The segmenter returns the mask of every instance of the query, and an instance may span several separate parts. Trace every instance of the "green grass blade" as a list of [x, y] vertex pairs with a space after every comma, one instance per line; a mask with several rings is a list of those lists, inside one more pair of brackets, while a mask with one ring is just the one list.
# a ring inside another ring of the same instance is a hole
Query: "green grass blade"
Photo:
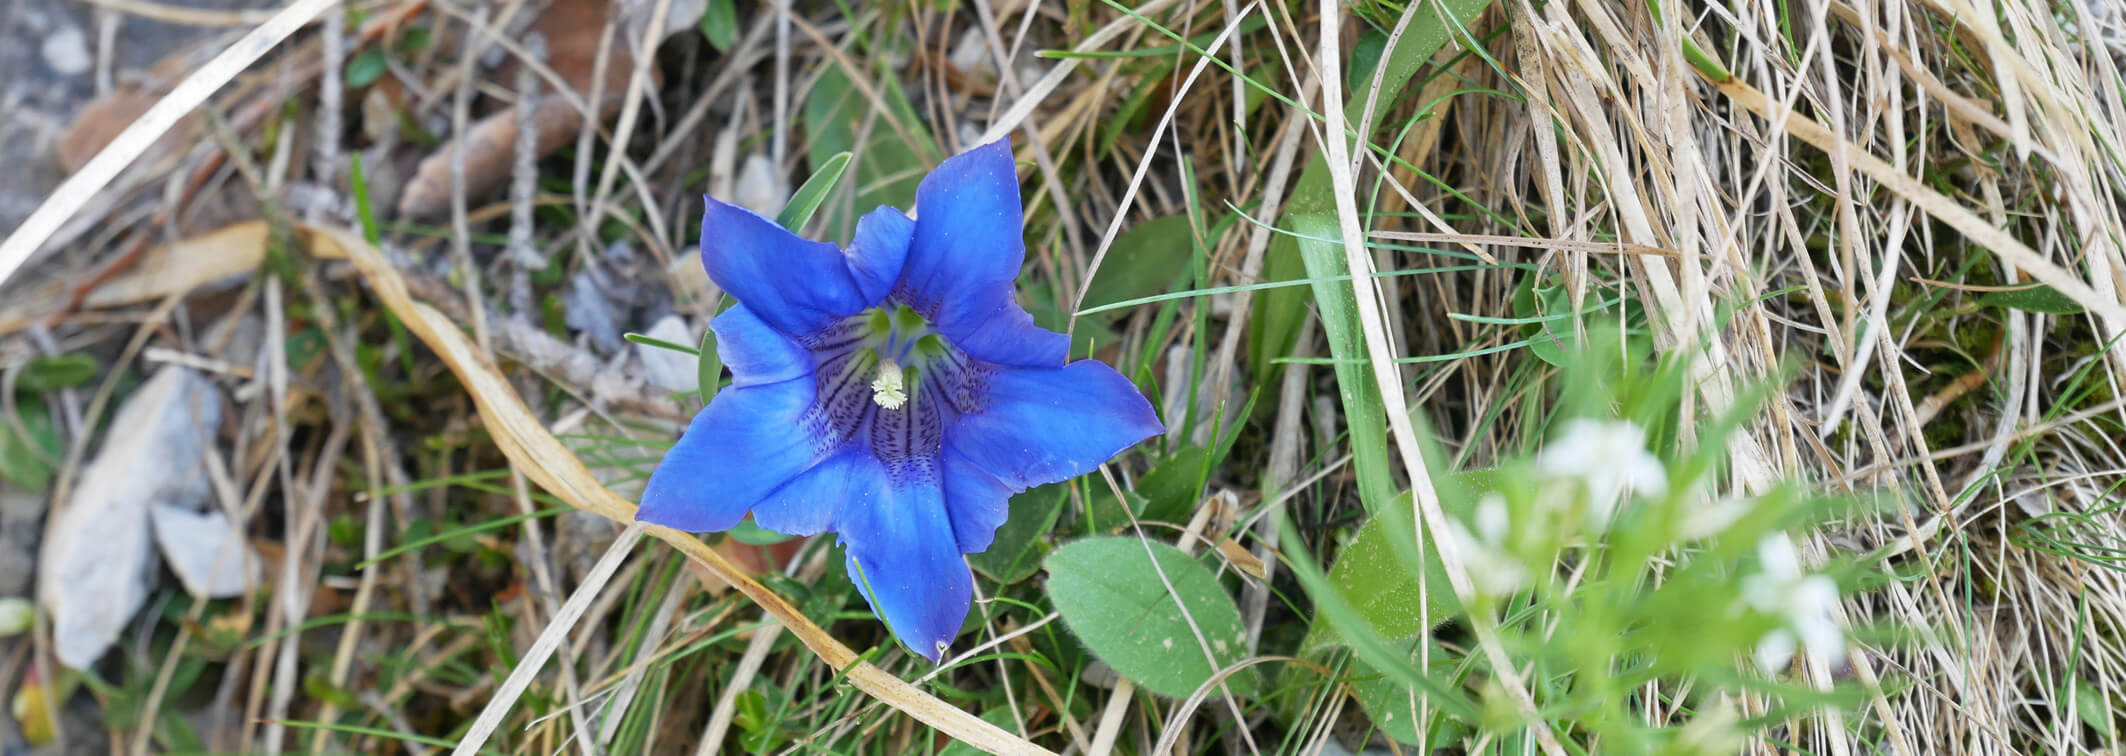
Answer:
[[839, 182], [851, 160], [851, 152], [843, 151], [829, 158], [798, 188], [777, 218], [777, 223], [794, 232], [800, 232], [813, 216], [828, 195]]
[[622, 337], [630, 342], [673, 351], [693, 356], [700, 356], [696, 348], [648, 336], [644, 334], [633, 332], [625, 332]]

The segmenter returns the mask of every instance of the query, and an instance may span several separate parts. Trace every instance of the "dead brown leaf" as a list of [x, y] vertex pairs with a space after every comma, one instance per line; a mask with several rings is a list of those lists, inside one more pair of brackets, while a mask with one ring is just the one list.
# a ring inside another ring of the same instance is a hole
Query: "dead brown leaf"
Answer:
[[[108, 308], [156, 301], [254, 271], [263, 262], [270, 232], [268, 224], [260, 219], [230, 225], [201, 235], [148, 249], [138, 262], [86, 293], [79, 305], [88, 308]], [[32, 291], [0, 308], [0, 335], [11, 333], [65, 307], [72, 289], [63, 281]], [[336, 253], [335, 247], [323, 247], [325, 254]]]
[[[72, 174], [83, 166], [159, 100], [164, 94], [137, 84], [124, 84], [85, 105], [55, 146], [57, 163], [65, 173]], [[153, 164], [193, 141], [198, 136], [199, 120], [195, 114], [182, 119], [144, 152], [139, 159], [143, 164]]]
[[[514, 160], [518, 126], [514, 109], [502, 106], [423, 159], [399, 199], [398, 212], [403, 217], [435, 217], [450, 210], [453, 152], [461, 140], [464, 145], [464, 177], [467, 196], [476, 196], [500, 186], [509, 178]], [[581, 97], [588, 99], [597, 70], [597, 53], [611, 7], [609, 0], [559, 0], [548, 7], [532, 26], [532, 32], [546, 41], [548, 56], [545, 63]], [[536, 152], [542, 157], [567, 144], [573, 143], [584, 125], [583, 114], [564, 97], [543, 96], [534, 114]], [[635, 59], [616, 39], [605, 66], [601, 99], [596, 106], [601, 120], [616, 114], [622, 103]], [[513, 57], [492, 75], [496, 81], [513, 81], [520, 61]], [[544, 93], [553, 95], [549, 84]]]

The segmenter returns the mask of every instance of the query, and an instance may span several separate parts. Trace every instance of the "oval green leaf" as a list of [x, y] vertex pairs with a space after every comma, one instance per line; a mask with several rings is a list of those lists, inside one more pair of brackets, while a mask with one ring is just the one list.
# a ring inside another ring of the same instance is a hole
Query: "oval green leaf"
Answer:
[[[1170, 290], [1187, 270], [1194, 248], [1190, 219], [1185, 215], [1169, 215], [1141, 223], [1125, 232], [1115, 240], [1087, 288], [1082, 307], [1086, 309], [1142, 297]], [[1121, 311], [1107, 311], [1098, 317], [1105, 321], [1128, 313]]]
[[[1419, 713], [1431, 709], [1417, 688], [1402, 683], [1379, 671], [1361, 659], [1353, 658], [1350, 665], [1349, 675], [1354, 696], [1362, 709], [1382, 733], [1402, 743], [1413, 745], [1420, 744], [1416, 725]], [[1427, 639], [1426, 643], [1430, 644], [1428, 673], [1442, 679], [1450, 679], [1461, 659], [1434, 641]], [[1396, 644], [1414, 648], [1416, 641], [1414, 637]], [[1407, 655], [1410, 662], [1415, 665], [1419, 660], [1414, 651]], [[1437, 742], [1441, 739], [1436, 736], [1428, 739]]]
[[[1082, 539], [1064, 546], [1049, 556], [1047, 592], [1064, 621], [1095, 655], [1148, 691], [1174, 698], [1186, 698], [1219, 670], [1245, 657], [1244, 631], [1238, 608], [1209, 569], [1171, 545], [1123, 537]], [[1226, 680], [1233, 693], [1247, 696], [1258, 687], [1252, 671], [1244, 671]]]
[[737, 42], [738, 26], [734, 0], [710, 0], [707, 5], [699, 22], [699, 28], [706, 41], [720, 53], [727, 52]]

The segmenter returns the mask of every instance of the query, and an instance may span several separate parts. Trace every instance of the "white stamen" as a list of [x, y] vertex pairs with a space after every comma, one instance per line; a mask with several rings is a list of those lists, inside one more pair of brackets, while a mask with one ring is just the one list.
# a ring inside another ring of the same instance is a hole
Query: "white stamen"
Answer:
[[870, 385], [874, 393], [874, 401], [878, 406], [890, 410], [898, 410], [906, 404], [907, 398], [902, 368], [893, 359], [883, 359], [879, 365], [877, 375]]

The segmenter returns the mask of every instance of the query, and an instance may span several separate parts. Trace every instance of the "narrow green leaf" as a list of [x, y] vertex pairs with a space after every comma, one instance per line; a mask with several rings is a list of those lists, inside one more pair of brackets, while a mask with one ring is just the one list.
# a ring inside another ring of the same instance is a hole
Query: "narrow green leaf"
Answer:
[[1396, 499], [1398, 488], [1392, 472], [1387, 442], [1386, 411], [1372, 374], [1362, 360], [1369, 358], [1362, 333], [1354, 292], [1349, 285], [1328, 280], [1333, 276], [1350, 273], [1341, 242], [1323, 241], [1337, 237], [1338, 220], [1332, 215], [1317, 213], [1287, 217], [1299, 237], [1297, 250], [1308, 275], [1320, 282], [1312, 286], [1316, 307], [1332, 357], [1338, 360], [1333, 367], [1345, 414], [1361, 502], [1372, 513]]
[[798, 188], [777, 218], [777, 223], [795, 233], [800, 232], [811, 219], [823, 201], [839, 183], [851, 159], [851, 152], [843, 151], [829, 158]]
[[2079, 314], [2085, 310], [2082, 306], [2049, 285], [2040, 285], [2034, 287], [1988, 293], [1977, 300], [1978, 305], [2058, 315]]
[[378, 223], [373, 210], [360, 152], [355, 150], [349, 154], [350, 172], [350, 184], [364, 239], [373, 245], [380, 240]]
[[[506, 527], [527, 520], [559, 515], [573, 510], [565, 505], [536, 511], [526, 514], [511, 515], [417, 538], [412, 537], [416, 528], [409, 525], [405, 542], [355, 565], [356, 569], [364, 568], [405, 553], [443, 542], [447, 548], [455, 548], [451, 542], [465, 543], [472, 535]], [[415, 521], [419, 524], [425, 521]]]
[[633, 332], [626, 332], [622, 335], [626, 340], [635, 343], [682, 353], [692, 356], [699, 356], [700, 352], [695, 348], [655, 338], [644, 334]]
[[23, 370], [16, 385], [18, 390], [39, 393], [81, 385], [94, 377], [100, 368], [99, 362], [93, 356], [77, 353], [69, 353], [30, 360]]
[[[1101, 659], [1148, 691], [1175, 698], [1186, 697], [1211, 678], [1215, 671], [1244, 658], [1244, 633], [1238, 608], [1209, 569], [1171, 545], [1125, 537], [1103, 537], [1080, 540], [1061, 547], [1047, 559], [1049, 596], [1069, 628]], [[1245, 671], [1225, 681], [1234, 693], [1246, 696], [1257, 688], [1255, 674]], [[1173, 584], [1171, 593], [1161, 579], [1161, 573]]]
[[[1131, 47], [1126, 49], [1079, 51], [1067, 49], [1043, 49], [1035, 52], [1036, 57], [1050, 59], [1071, 59], [1102, 60], [1144, 58], [1172, 58], [1185, 47], [1179, 43]], [[1233, 36], [1244, 37], [1268, 26], [1268, 13], [1252, 13], [1247, 15], [1233, 32]], [[1211, 44], [1223, 30], [1222, 26], [1219, 31], [1204, 32], [1188, 39], [1187, 49], [1200, 50]], [[1080, 0], [1073, 0], [1072, 5], [1087, 4]]]
[[[1685, 59], [1704, 75], [1718, 82], [1724, 82], [1733, 78], [1732, 74], [1719, 59], [1697, 45], [1696, 41], [1686, 33], [1680, 40]], [[1662, 25], [1661, 6], [1657, 0], [1648, 0], [1648, 7], [1657, 28]]]
[[696, 353], [698, 358], [697, 367], [698, 390], [704, 406], [715, 396], [719, 389], [723, 366], [720, 357], [714, 328], [705, 328], [700, 346]]
[[[1261, 283], [1189, 289], [1130, 299], [1097, 306], [1089, 306], [1077, 312], [1079, 318], [1120, 309], [1174, 300], [1207, 297], [1213, 295], [1305, 286], [1323, 281], [1350, 281], [1350, 275], [1339, 275], [1320, 279], [1307, 277]], [[1367, 277], [1376, 279], [1386, 279], [1428, 274], [1500, 269], [1514, 267], [1510, 265], [1461, 265], [1457, 266], [1423, 267], [1376, 272]], [[1449, 317], [1460, 319], [1476, 319], [1472, 316], [1449, 313]]]

